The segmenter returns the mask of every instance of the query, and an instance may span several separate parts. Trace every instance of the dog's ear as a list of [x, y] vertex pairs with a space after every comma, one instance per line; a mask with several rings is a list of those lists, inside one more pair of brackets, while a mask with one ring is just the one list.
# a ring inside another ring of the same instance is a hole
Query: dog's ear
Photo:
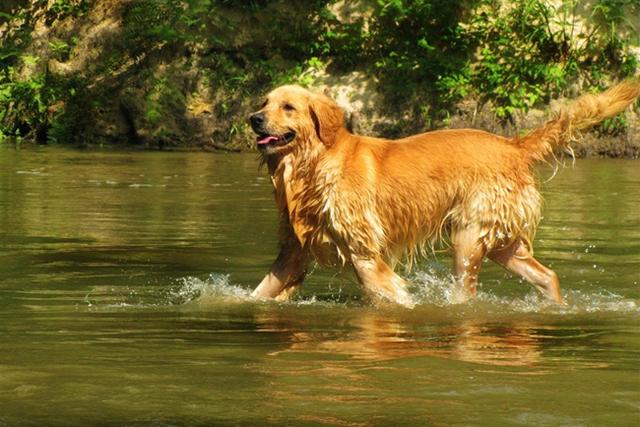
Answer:
[[318, 95], [311, 100], [309, 107], [311, 118], [314, 124], [316, 133], [325, 146], [330, 147], [335, 141], [336, 135], [340, 128], [344, 127], [344, 111], [332, 100], [326, 96]]

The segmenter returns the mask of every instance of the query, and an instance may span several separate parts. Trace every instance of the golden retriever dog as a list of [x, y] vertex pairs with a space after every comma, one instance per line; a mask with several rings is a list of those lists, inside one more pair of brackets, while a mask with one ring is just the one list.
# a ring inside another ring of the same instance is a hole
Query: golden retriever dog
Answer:
[[473, 129], [438, 130], [395, 140], [356, 135], [345, 129], [343, 110], [327, 96], [293, 85], [279, 87], [268, 94], [260, 110], [250, 116], [250, 123], [257, 136], [256, 143], [270, 174], [280, 215], [280, 252], [268, 273], [253, 292], [254, 297], [285, 300], [301, 285], [312, 258], [324, 265], [351, 265], [366, 294], [376, 301], [387, 300], [410, 307], [414, 304], [407, 290], [407, 282], [393, 271], [396, 263], [404, 257], [411, 259], [439, 241], [446, 241], [453, 250], [453, 273], [471, 296], [475, 295], [481, 263], [487, 257], [532, 284], [548, 298], [558, 303], [563, 303], [557, 275], [532, 256], [532, 241], [540, 216], [541, 200], [533, 170], [535, 164], [552, 156], [554, 150], [579, 136], [578, 132], [622, 111], [640, 95], [640, 81], [630, 79], [597, 95], [583, 95], [540, 128], [524, 136], [509, 138]]

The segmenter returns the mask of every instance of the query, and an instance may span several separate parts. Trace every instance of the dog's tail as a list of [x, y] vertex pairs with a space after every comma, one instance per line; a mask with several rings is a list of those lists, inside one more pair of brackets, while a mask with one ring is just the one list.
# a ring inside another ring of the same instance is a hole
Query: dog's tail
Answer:
[[515, 138], [514, 142], [526, 152], [529, 159], [534, 160], [543, 160], [552, 154], [557, 147], [567, 147], [570, 142], [579, 138], [580, 132], [626, 109], [640, 94], [640, 79], [636, 78], [625, 81], [599, 94], [587, 94], [580, 97], [567, 107], [556, 113], [555, 117], [539, 128], [524, 136]]

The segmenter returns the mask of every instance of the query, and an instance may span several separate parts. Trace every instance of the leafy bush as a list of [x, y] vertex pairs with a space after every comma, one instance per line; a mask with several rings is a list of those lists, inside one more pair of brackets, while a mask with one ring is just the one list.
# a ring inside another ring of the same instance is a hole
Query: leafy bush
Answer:
[[[640, 44], [639, 29], [631, 26], [628, 16], [640, 16], [640, 3], [634, 0], [597, 0], [591, 4], [573, 0], [554, 2], [547, 0], [487, 0], [465, 1], [435, 0], [376, 0], [373, 12], [343, 23], [325, 9], [316, 19], [324, 25], [324, 31], [313, 46], [312, 54], [342, 69], [361, 69], [375, 76], [380, 81], [380, 89], [394, 109], [413, 107], [413, 117], [409, 120], [428, 126], [432, 118], [446, 117], [455, 102], [469, 95], [493, 104], [497, 118], [510, 119], [516, 111], [529, 109], [563, 93], [572, 83], [586, 81], [589, 86], [606, 86], [610, 80], [632, 75], [638, 66], [636, 57], [631, 53], [631, 47]], [[588, 26], [582, 31], [576, 30], [579, 25]], [[622, 37], [625, 30], [629, 37]]]
[[[362, 44], [358, 47], [350, 47], [347, 52], [362, 52], [353, 56], [380, 80], [383, 90], [396, 105], [403, 100], [415, 102], [420, 93], [436, 112], [446, 111], [456, 101], [472, 93], [484, 101], [492, 101], [498, 118], [509, 118], [516, 110], [525, 110], [563, 92], [573, 81], [586, 80], [591, 85], [606, 85], [606, 78], [619, 78], [633, 74], [638, 64], [629, 47], [639, 44], [638, 29], [630, 27], [625, 16], [639, 16], [640, 4], [633, 0], [597, 0], [591, 5], [585, 5], [577, 0], [571, 0], [558, 3], [545, 0], [527, 0], [430, 1], [377, 0], [377, 11], [370, 18], [369, 31], [352, 38]], [[350, 25], [338, 26], [330, 31], [336, 41], [353, 32]], [[623, 39], [618, 30], [625, 26], [634, 37]], [[575, 27], [580, 24], [589, 26], [587, 34], [578, 34]], [[340, 49], [326, 51], [333, 55], [332, 61], [339, 61]], [[586, 16], [579, 17], [579, 7], [585, 8]]]
[[[25, 140], [35, 141], [41, 143], [57, 141], [56, 134], [73, 135], [73, 130], [77, 129], [79, 124], [87, 121], [87, 113], [83, 110], [84, 104], [79, 101], [82, 86], [78, 77], [59, 78], [48, 71], [46, 63], [49, 57], [64, 61], [69, 59], [70, 50], [79, 40], [73, 36], [69, 41], [55, 40], [49, 43], [47, 56], [42, 57], [26, 53], [31, 44], [31, 33], [38, 15], [35, 11], [43, 9], [43, 4], [18, 9], [14, 14], [3, 14], [8, 21], [9, 29], [3, 36], [0, 46], [0, 143], [10, 138], [18, 142]], [[89, 3], [85, 0], [56, 0], [43, 12], [47, 22], [72, 16], [76, 17], [88, 11]], [[76, 111], [79, 115], [70, 120], [68, 116], [68, 111]], [[62, 132], [64, 122], [70, 129]], [[64, 137], [64, 141], [73, 141], [73, 138]]]
[[[559, 4], [538, 0], [519, 0], [509, 7], [499, 1], [483, 0], [478, 9], [479, 13], [473, 15], [468, 23], [459, 25], [462, 30], [460, 35], [475, 44], [478, 53], [471, 64], [466, 75], [468, 83], [482, 99], [493, 101], [496, 106], [496, 115], [501, 118], [508, 118], [517, 110], [525, 110], [562, 92], [572, 82], [582, 79], [588, 80], [590, 85], [604, 85], [603, 76], [623, 77], [633, 73], [637, 66], [635, 57], [630, 53], [629, 42], [624, 42], [613, 28], [622, 22], [622, 10], [633, 4], [629, 0], [597, 0], [589, 11], [594, 23], [588, 35], [574, 36], [575, 28], [578, 23], [577, 9], [580, 3], [576, 0], [566, 1]], [[442, 89], [450, 94], [457, 89], [443, 84]], [[640, 12], [640, 7], [636, 6], [636, 12]]]
[[[59, 0], [33, 3], [1, 17], [10, 23], [0, 42], [0, 141], [10, 137], [53, 142], [77, 139], [88, 124], [90, 108], [115, 92], [110, 87], [122, 89], [114, 79], [135, 79], [146, 92], [142, 114], [148, 126], [162, 128], [162, 117], [184, 107], [190, 89], [189, 82], [180, 83], [149, 71], [154, 64], [174, 62], [168, 70], [176, 76], [196, 68], [218, 95], [213, 111], [221, 123], [228, 123], [226, 137], [241, 132], [249, 100], [276, 84], [292, 82], [313, 86], [316, 71], [326, 68], [330, 72], [362, 71], [376, 79], [390, 113], [397, 112], [399, 129], [388, 129], [388, 133], [429, 128], [435, 120], [447, 118], [455, 103], [469, 95], [492, 105], [498, 118], [509, 121], [517, 111], [544, 104], [576, 83], [587, 82], [589, 86], [606, 86], [609, 80], [633, 74], [639, 65], [630, 48], [640, 44], [638, 28], [633, 29], [627, 17], [640, 15], [638, 0], [596, 0], [592, 2], [537, 0], [369, 0], [339, 3], [334, 0], [313, 0], [306, 2], [283, 2], [279, 0], [143, 0], [122, 3], [122, 31], [114, 36], [102, 57], [92, 64], [89, 77], [56, 76], [47, 71], [46, 62], [51, 58], [64, 62], [70, 59], [79, 40], [73, 37], [52, 39], [39, 57], [27, 55], [35, 22], [43, 13], [49, 25], [56, 20], [81, 17], [94, 6], [88, 0]], [[88, 81], [111, 81], [110, 85], [94, 86], [93, 101], [87, 93]], [[604, 131], [618, 132], [624, 121], [615, 120], [603, 127]], [[354, 13], [340, 13], [340, 8], [360, 6]], [[577, 32], [578, 24], [587, 27]]]

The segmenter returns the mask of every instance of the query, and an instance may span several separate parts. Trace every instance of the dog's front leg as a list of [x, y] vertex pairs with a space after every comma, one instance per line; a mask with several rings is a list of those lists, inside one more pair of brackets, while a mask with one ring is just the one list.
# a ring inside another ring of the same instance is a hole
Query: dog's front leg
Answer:
[[280, 301], [287, 300], [302, 283], [306, 274], [309, 258], [306, 252], [295, 239], [287, 239], [281, 246], [280, 253], [267, 274], [251, 295], [256, 298], [274, 298]]
[[360, 283], [363, 287], [368, 296], [374, 300], [387, 300], [413, 309], [415, 304], [406, 289], [408, 283], [393, 271], [391, 267], [379, 257], [363, 257], [352, 255], [351, 260]]

